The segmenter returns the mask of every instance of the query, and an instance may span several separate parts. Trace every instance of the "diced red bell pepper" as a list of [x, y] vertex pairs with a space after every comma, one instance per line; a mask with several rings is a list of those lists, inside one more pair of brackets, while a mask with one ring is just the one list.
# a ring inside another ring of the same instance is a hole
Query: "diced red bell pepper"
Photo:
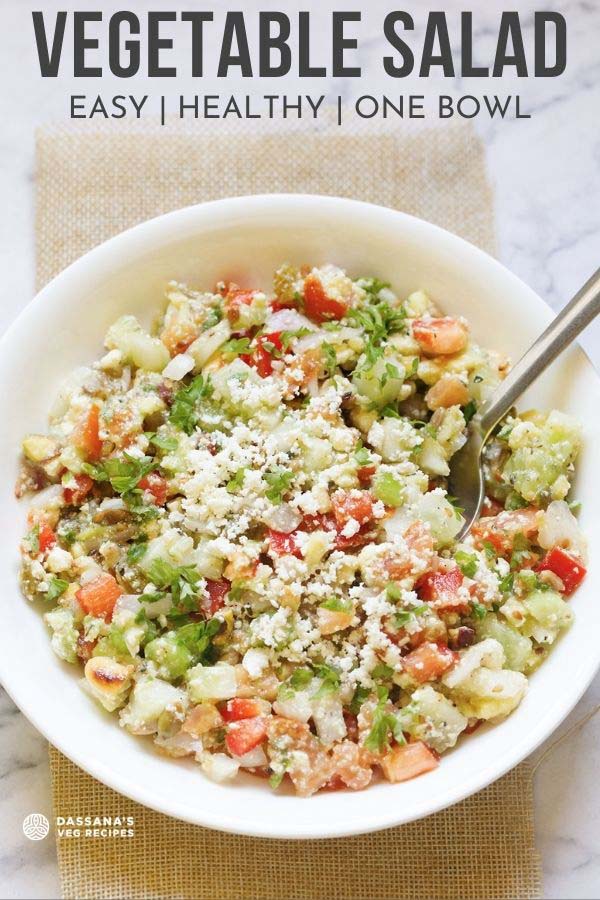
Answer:
[[371, 480], [375, 473], [376, 469], [376, 465], [366, 465], [358, 468], [356, 473], [358, 479], [361, 484], [370, 484]]
[[418, 582], [416, 588], [420, 598], [425, 601], [430, 602], [440, 606], [451, 605], [456, 601], [456, 596], [459, 589], [463, 582], [463, 575], [459, 568], [455, 567], [447, 571], [428, 572]]
[[259, 716], [264, 713], [264, 708], [260, 701], [253, 699], [235, 698], [226, 702], [225, 708], [221, 710], [221, 716], [227, 722], [234, 722], [240, 720], [254, 718]]
[[225, 739], [225, 743], [229, 752], [236, 756], [242, 756], [258, 746], [264, 741], [267, 735], [267, 719], [264, 715], [232, 722], [229, 726]]
[[63, 492], [64, 500], [67, 505], [77, 506], [81, 505], [93, 487], [93, 480], [90, 476], [83, 474], [79, 474], [74, 477], [75, 483], [74, 487], [64, 487]]
[[154, 498], [153, 502], [158, 506], [164, 506], [166, 502], [168, 493], [168, 487], [167, 480], [157, 472], [151, 472], [142, 478], [138, 483], [139, 488], [150, 493]]
[[452, 667], [458, 659], [458, 654], [448, 648], [444, 643], [425, 642], [402, 659], [402, 663], [405, 670], [417, 684], [436, 680]]
[[585, 577], [587, 571], [580, 560], [575, 556], [570, 554], [559, 546], [554, 546], [546, 555], [536, 567], [536, 571], [549, 570], [559, 577], [563, 583], [564, 587], [564, 593], [568, 595], [572, 594], [581, 583]]
[[268, 534], [268, 539], [270, 548], [273, 553], [279, 556], [286, 555], [292, 555], [301, 558], [301, 552], [296, 540], [294, 532], [290, 533], [286, 533], [269, 529]]
[[293, 299], [285, 300], [280, 298], [276, 298], [271, 301], [270, 306], [272, 312], [276, 312], [285, 309], [296, 308], [297, 304]]
[[281, 354], [283, 346], [281, 339], [281, 332], [273, 332], [259, 336], [254, 354], [255, 363], [258, 374], [263, 378], [272, 374], [273, 368], [273, 359], [277, 357], [277, 354]]
[[39, 529], [38, 540], [40, 552], [45, 552], [55, 545], [57, 540], [56, 536], [54, 532], [47, 523], [41, 523]]
[[113, 576], [107, 573], [103, 572], [80, 588], [76, 593], [76, 597], [81, 607], [92, 616], [104, 618], [106, 622], [111, 620], [115, 604], [123, 592]]
[[221, 579], [217, 580], [206, 580], [206, 590], [208, 594], [208, 600], [202, 600], [202, 607], [208, 616], [212, 616], [224, 606], [225, 598], [231, 587], [231, 583], [226, 579]]
[[341, 531], [350, 520], [358, 521], [359, 525], [363, 525], [369, 522], [373, 519], [373, 510], [374, 500], [371, 494], [367, 491], [354, 490], [348, 491], [338, 490], [333, 495], [331, 499], [334, 515], [337, 526]]
[[305, 279], [304, 286], [304, 306], [306, 315], [312, 319], [319, 323], [330, 320], [344, 318], [348, 309], [348, 304], [340, 300], [329, 297], [326, 292], [319, 278], [314, 275], [310, 275]]
[[101, 457], [103, 444], [99, 436], [99, 408], [96, 404], [92, 404], [88, 411], [79, 423], [74, 428], [72, 437], [73, 443], [86, 457], [89, 461], [96, 461]]

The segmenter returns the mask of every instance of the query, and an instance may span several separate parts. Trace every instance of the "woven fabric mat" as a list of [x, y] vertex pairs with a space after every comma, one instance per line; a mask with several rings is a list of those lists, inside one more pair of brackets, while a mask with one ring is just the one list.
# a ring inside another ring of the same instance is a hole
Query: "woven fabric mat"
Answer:
[[[170, 898], [301, 900], [385, 900], [511, 900], [541, 897], [540, 861], [534, 841], [531, 769], [527, 762], [475, 796], [424, 820], [371, 835], [323, 841], [272, 841], [225, 834], [179, 822], [134, 803], [94, 780], [51, 747], [50, 752], [54, 807], [57, 816], [133, 815], [135, 836], [131, 838], [57, 838], [58, 858], [64, 898]], [[93, 245], [144, 219], [189, 204], [225, 196], [267, 192], [307, 192], [348, 196], [398, 208], [438, 223], [486, 249], [493, 250], [493, 196], [486, 178], [482, 147], [470, 129], [453, 127], [418, 132], [340, 135], [331, 130], [243, 135], [224, 129], [211, 129], [211, 137], [197, 131], [48, 128], [39, 133], [37, 151], [37, 279], [40, 286]]]

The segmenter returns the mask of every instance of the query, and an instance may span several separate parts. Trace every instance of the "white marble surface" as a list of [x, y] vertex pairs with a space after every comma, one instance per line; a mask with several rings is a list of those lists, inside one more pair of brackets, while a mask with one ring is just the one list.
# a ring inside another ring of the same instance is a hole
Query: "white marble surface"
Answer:
[[[559, 79], [454, 80], [453, 89], [463, 93], [521, 93], [522, 107], [533, 116], [525, 121], [477, 119], [475, 124], [486, 145], [489, 170], [495, 186], [499, 258], [558, 308], [599, 264], [600, 248], [600, 68], [596, 37], [600, 23], [600, 4], [586, 0], [539, 3], [523, 0], [518, 5], [526, 27], [526, 44], [530, 47], [532, 12], [538, 7], [559, 9], [568, 19], [570, 56], [566, 73]], [[29, 11], [42, 7], [48, 13], [87, 5], [53, 1], [0, 0], [0, 98], [3, 114], [0, 135], [0, 188], [3, 201], [0, 223], [0, 261], [3, 273], [3, 300], [0, 310], [0, 330], [4, 329], [33, 294], [34, 127], [41, 122], [66, 120], [68, 93], [99, 92], [98, 83], [75, 81], [67, 75], [42, 81], [37, 70]], [[543, 761], [536, 777], [536, 831], [544, 867], [546, 898], [594, 898], [600, 895], [600, 792], [596, 775], [600, 764], [600, 715]], [[36, 843], [25, 840], [20, 829], [24, 816], [33, 811], [51, 813], [46, 744], [3, 693], [0, 702], [0, 897], [58, 897], [59, 888], [54, 846], [49, 838]], [[382, 75], [381, 62], [384, 46], [380, 28], [384, 13], [400, 5], [379, 0], [345, 1], [343, 9], [362, 9], [360, 62], [364, 69], [361, 82], [325, 80], [301, 83], [291, 75], [284, 83], [230, 78], [224, 85], [209, 77], [193, 86], [187, 74], [176, 85], [134, 78], [125, 87], [107, 76], [102, 83], [102, 93], [232, 93], [342, 93], [348, 99], [361, 94], [448, 93], [450, 85], [434, 78], [396, 83]], [[501, 9], [516, 6], [490, 0], [484, 4], [466, 4], [453, 0], [432, 4], [415, 2], [400, 4], [415, 12], [419, 34], [423, 8], [445, 9], [453, 23], [460, 8], [476, 7], [476, 63], [486, 62]], [[336, 4], [324, 0], [301, 4], [315, 15], [314, 51], [316, 63], [327, 57], [327, 14]], [[600, 702], [600, 679], [596, 680], [562, 728], [563, 732]], [[272, 8], [293, 11], [296, 3], [247, 0], [228, 7], [245, 9], [250, 23], [253, 11]], [[170, 6], [162, 2], [110, 3], [97, 0], [88, 7], [108, 11], [115, 8], [158, 9]], [[600, 366], [600, 321], [582, 341], [596, 365]], [[172, 5], [179, 10], [195, 6], [189, 1]]]

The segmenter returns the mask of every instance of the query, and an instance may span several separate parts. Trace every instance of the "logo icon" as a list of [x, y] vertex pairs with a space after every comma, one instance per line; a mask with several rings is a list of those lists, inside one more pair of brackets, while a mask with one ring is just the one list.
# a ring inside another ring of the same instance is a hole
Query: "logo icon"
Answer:
[[24, 818], [22, 829], [25, 836], [29, 839], [35, 841], [44, 839], [47, 835], [50, 829], [49, 821], [46, 816], [40, 813], [32, 813]]

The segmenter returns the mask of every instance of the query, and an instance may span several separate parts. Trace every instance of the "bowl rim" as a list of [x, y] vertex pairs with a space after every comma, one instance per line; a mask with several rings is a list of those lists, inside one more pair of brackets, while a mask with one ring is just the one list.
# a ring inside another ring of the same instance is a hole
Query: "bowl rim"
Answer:
[[[61, 307], [61, 294], [69, 291], [72, 283], [84, 278], [89, 282], [109, 264], [113, 268], [143, 245], [163, 239], [176, 240], [180, 230], [184, 234], [194, 222], [204, 227], [210, 219], [215, 228], [236, 213], [251, 212], [258, 215], [268, 208], [290, 212], [290, 207], [312, 205], [333, 213], [343, 210], [379, 217], [380, 222], [389, 221], [390, 226], [400, 223], [417, 234], [429, 234], [450, 249], [455, 248], [463, 257], [485, 266], [491, 274], [497, 273], [528, 298], [538, 317], [549, 321], [552, 317], [550, 309], [538, 294], [491, 255], [455, 234], [435, 224], [392, 208], [357, 200], [327, 195], [274, 193], [224, 198], [188, 206], [151, 218], [121, 232], [93, 248], [71, 263], [42, 288], [13, 321], [0, 339], [0, 355], [18, 330], [35, 318], [39, 305]], [[588, 660], [584, 672], [575, 689], [559, 698], [550, 716], [544, 716], [542, 727], [534, 723], [525, 739], [516, 743], [511, 752], [454, 788], [444, 792], [424, 810], [404, 815], [385, 804], [379, 813], [360, 824], [340, 822], [324, 834], [317, 824], [313, 829], [294, 830], [293, 825], [279, 822], [248, 825], [236, 821], [234, 817], [200, 809], [197, 813], [174, 798], [168, 802], [156, 797], [144, 786], [120, 775], [95, 758], [84, 758], [82, 753], [72, 748], [60, 728], [44, 720], [38, 706], [28, 701], [0, 655], [0, 683], [31, 724], [55, 747], [81, 769], [131, 800], [177, 819], [221, 831], [259, 837], [290, 839], [324, 839], [371, 832], [403, 824], [438, 812], [477, 792], [501, 777], [531, 754], [541, 743], [549, 737], [579, 701], [600, 667], [600, 650], [597, 657]], [[598, 386], [600, 380], [594, 366], [583, 349], [578, 348]]]

